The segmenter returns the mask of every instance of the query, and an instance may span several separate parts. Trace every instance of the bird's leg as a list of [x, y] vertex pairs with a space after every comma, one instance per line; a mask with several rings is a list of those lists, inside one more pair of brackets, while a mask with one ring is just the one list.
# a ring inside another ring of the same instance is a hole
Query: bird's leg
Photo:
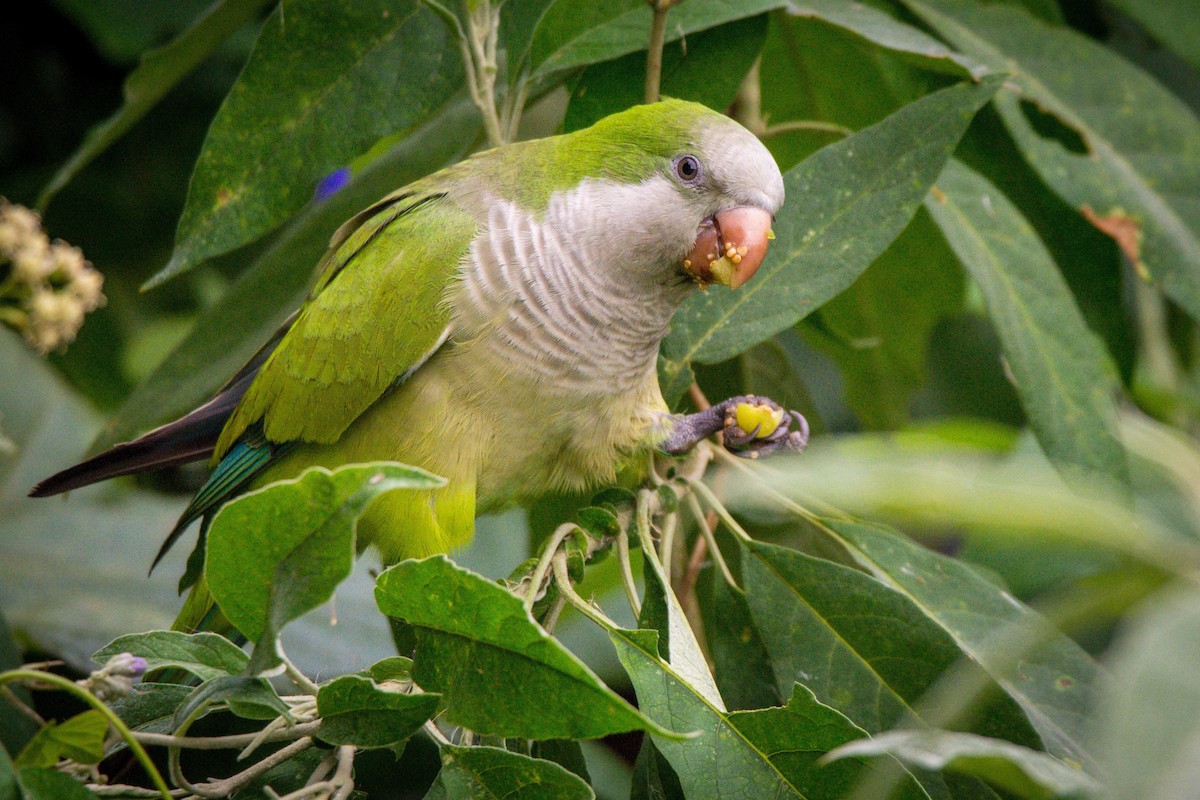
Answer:
[[731, 398], [702, 411], [676, 417], [670, 435], [660, 446], [660, 450], [671, 455], [681, 455], [688, 452], [699, 442], [721, 431], [725, 448], [736, 455], [748, 458], [757, 458], [780, 451], [800, 452], [807, 446], [809, 435], [809, 424], [799, 412], [787, 410], [767, 397], [748, 395]]

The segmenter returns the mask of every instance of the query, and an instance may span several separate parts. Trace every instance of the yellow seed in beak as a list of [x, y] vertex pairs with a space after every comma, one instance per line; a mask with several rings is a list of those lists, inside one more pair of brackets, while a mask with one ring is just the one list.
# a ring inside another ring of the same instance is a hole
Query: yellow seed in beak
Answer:
[[772, 241], [776, 238], [774, 233], [772, 229], [768, 229], [766, 233], [766, 240]]

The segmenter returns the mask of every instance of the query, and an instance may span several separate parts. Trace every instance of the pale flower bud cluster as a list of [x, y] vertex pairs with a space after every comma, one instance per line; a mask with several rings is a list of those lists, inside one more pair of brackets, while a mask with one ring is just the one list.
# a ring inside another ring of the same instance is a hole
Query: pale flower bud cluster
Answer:
[[148, 662], [142, 657], [123, 652], [112, 656], [101, 669], [93, 672], [88, 677], [77, 682], [81, 686], [90, 691], [102, 701], [111, 701], [128, 695], [132, 689], [133, 680], [143, 675], [148, 669]]
[[87, 313], [103, 305], [106, 299], [102, 293], [103, 276], [87, 262], [80, 249], [60, 240], [51, 242], [42, 228], [39, 216], [33, 211], [0, 198], [0, 321], [22, 333], [28, 342], [42, 354], [60, 348], [73, 341]]

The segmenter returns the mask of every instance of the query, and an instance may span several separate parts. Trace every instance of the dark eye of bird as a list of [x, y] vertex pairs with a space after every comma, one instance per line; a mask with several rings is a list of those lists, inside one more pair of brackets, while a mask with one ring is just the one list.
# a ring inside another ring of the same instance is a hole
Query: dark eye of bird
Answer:
[[694, 183], [699, 179], [701, 171], [700, 163], [697, 158], [691, 155], [685, 155], [678, 158], [675, 163], [675, 171], [678, 177], [684, 182], [690, 184]]

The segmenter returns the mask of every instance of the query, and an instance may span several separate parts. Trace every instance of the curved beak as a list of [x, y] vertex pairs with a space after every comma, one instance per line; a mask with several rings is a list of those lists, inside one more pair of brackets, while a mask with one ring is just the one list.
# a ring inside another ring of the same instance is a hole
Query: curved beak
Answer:
[[702, 224], [698, 231], [692, 250], [683, 262], [684, 268], [703, 289], [711, 282], [737, 289], [752, 277], [765, 258], [770, 241], [774, 238], [771, 228], [772, 218], [768, 212], [758, 207], [744, 206], [719, 212]]

